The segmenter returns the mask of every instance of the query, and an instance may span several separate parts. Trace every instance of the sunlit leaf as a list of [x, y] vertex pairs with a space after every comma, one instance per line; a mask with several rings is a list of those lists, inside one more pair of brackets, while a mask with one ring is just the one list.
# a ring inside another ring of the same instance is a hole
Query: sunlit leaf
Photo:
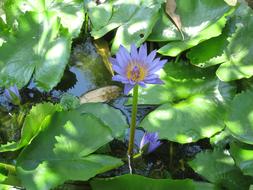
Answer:
[[225, 125], [223, 121], [224, 115], [224, 111], [222, 107], [218, 104], [212, 100], [202, 96], [193, 96], [193, 97], [179, 103], [175, 104], [171, 104], [167, 103], [160, 106], [145, 117], [140, 124], [140, 126], [149, 132], [158, 132], [160, 138], [180, 143], [186, 143], [195, 142], [200, 139], [204, 138], [208, 138], [212, 136], [223, 129]]
[[233, 100], [231, 104], [228, 116], [225, 122], [230, 133], [236, 138], [241, 141], [249, 144], [253, 144], [253, 103], [252, 99], [253, 93], [252, 89], [242, 93], [236, 96]]
[[85, 103], [78, 108], [78, 111], [83, 114], [88, 113], [90, 113], [99, 118], [104, 124], [110, 128], [113, 135], [113, 137], [117, 138], [122, 136], [124, 133], [126, 128], [128, 128], [128, 124], [127, 124], [125, 116], [118, 110], [105, 104], [99, 103]]
[[91, 154], [99, 148], [109, 142], [113, 139], [110, 129], [99, 120], [90, 114], [85, 114], [81, 115], [78, 111], [71, 111], [69, 112], [63, 112], [55, 113], [51, 120], [47, 124], [47, 128], [35, 138], [30, 145], [25, 148], [19, 156], [17, 163], [17, 173], [23, 184], [27, 189], [40, 190], [47, 190], [53, 188], [67, 180], [87, 180], [95, 175], [117, 167], [123, 163], [120, 160], [109, 156], [96, 154]]
[[225, 154], [220, 150], [216, 150], [212, 151], [208, 151], [199, 153], [194, 160], [189, 162], [189, 164], [194, 170], [196, 172], [202, 176], [207, 180], [215, 184], [220, 188], [222, 189], [223, 188], [231, 190], [248, 190], [249, 188], [250, 183], [252, 182], [252, 178], [248, 176], [244, 176], [240, 170], [235, 165], [234, 160], [230, 156]]
[[50, 103], [44, 103], [36, 105], [32, 108], [30, 112], [26, 117], [22, 128], [21, 135], [21, 139], [17, 142], [12, 142], [5, 145], [1, 145], [0, 150], [0, 152], [13, 151], [17, 150], [29, 144], [34, 137], [41, 131], [42, 131], [45, 126], [44, 124], [47, 123], [50, 119], [53, 113], [54, 113], [61, 110], [61, 107], [58, 105], [54, 105]]
[[0, 86], [10, 86], [14, 84], [21, 88], [28, 83], [33, 75], [34, 75], [36, 86], [41, 89], [46, 90], [51, 90], [60, 80], [62, 76], [69, 57], [70, 51], [71, 40], [67, 32], [62, 29], [57, 15], [53, 13], [48, 13], [46, 18], [39, 14], [33, 12], [29, 12], [24, 15], [20, 16], [18, 20], [19, 26], [18, 30], [14, 34], [9, 37], [7, 42], [0, 49], [1, 58], [0, 59]]
[[237, 143], [231, 143], [230, 146], [230, 150], [229, 150], [231, 154], [234, 159], [236, 164], [242, 171], [245, 175], [248, 175], [253, 176], [253, 146], [245, 145]]
[[68, 29], [72, 37], [76, 37], [79, 35], [82, 24], [84, 19], [84, 15], [83, 0], [35, 0], [37, 1], [31, 0], [8, 0], [5, 4], [5, 11], [7, 15], [7, 21], [11, 24], [12, 24], [14, 20], [18, 18], [21, 14], [27, 11], [32, 11], [38, 13], [42, 13], [53, 12], [60, 18], [60, 22], [64, 27]]
[[[181, 21], [182, 25], [182, 31], [185, 38], [178, 41], [173, 42], [169, 43], [158, 50], [158, 52], [164, 55], [172, 56], [176, 56], [183, 51], [192, 47], [206, 40], [221, 34], [222, 29], [225, 25], [226, 21], [226, 15], [231, 13], [231, 8], [224, 1], [216, 0], [211, 1], [205, 0], [200, 0], [202, 1], [197, 0], [189, 1], [180, 0], [176, 1], [177, 5], [176, 14], [180, 16]], [[174, 28], [164, 28], [168, 34], [170, 29]], [[174, 30], [170, 31], [174, 34]]]

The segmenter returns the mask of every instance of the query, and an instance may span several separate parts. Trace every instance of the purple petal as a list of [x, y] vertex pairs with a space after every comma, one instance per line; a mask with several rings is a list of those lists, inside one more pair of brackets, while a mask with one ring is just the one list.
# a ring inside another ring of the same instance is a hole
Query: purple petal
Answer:
[[112, 78], [113, 81], [116, 81], [124, 83], [124, 84], [129, 83], [128, 79], [120, 75], [114, 75]]
[[118, 53], [116, 55], [116, 59], [118, 63], [121, 67], [123, 67], [127, 66], [129, 62], [131, 59], [129, 52], [121, 45], [120, 45]]
[[138, 81], [138, 85], [139, 85], [144, 88], [146, 88], [146, 86], [145, 82], [140, 81], [139, 83]]
[[138, 57], [137, 46], [136, 48], [135, 44], [132, 44], [131, 47], [130, 54], [132, 58], [133, 59], [137, 59]]
[[161, 142], [159, 140], [158, 134], [157, 132], [149, 133], [146, 132], [143, 136], [141, 141], [140, 144], [139, 148], [141, 149], [146, 145], [148, 145], [148, 152], [146, 153], [150, 153], [152, 152], [161, 145]]
[[144, 59], [145, 60], [147, 56], [147, 44], [146, 43], [142, 45], [139, 50], [139, 58], [143, 60]]
[[125, 84], [124, 89], [124, 94], [127, 95], [134, 87], [134, 85], [129, 84]]
[[119, 74], [123, 76], [125, 75], [125, 69], [124, 69], [117, 65], [112, 65], [112, 69], [118, 73]]
[[153, 61], [156, 55], [156, 50], [154, 50], [147, 56], [146, 61], [146, 63], [149, 63]]
[[167, 63], [167, 60], [157, 61], [158, 57], [157, 59], [155, 59], [153, 63], [155, 64], [153, 65], [150, 67], [149, 66], [148, 72], [150, 73], [154, 73], [164, 67], [164, 64]]
[[150, 79], [145, 79], [144, 82], [150, 84], [164, 84], [164, 82], [159, 78], [152, 78]]

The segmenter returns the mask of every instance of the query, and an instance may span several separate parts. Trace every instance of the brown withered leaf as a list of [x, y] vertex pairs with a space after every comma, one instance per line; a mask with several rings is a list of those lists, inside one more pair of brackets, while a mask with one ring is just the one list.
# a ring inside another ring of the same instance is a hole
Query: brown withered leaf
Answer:
[[108, 70], [112, 75], [113, 77], [114, 73], [112, 67], [112, 65], [110, 61], [109, 62], [110, 55], [111, 57], [109, 46], [107, 42], [108, 41], [106, 41], [102, 39], [98, 39], [94, 41], [94, 44], [96, 48], [97, 52], [102, 58], [103, 61], [105, 65]]
[[181, 21], [180, 16], [175, 13], [176, 9], [176, 1], [174, 0], [166, 0], [166, 12], [171, 19], [174, 23], [180, 32], [182, 36], [182, 37], [184, 41], [184, 36], [182, 30], [182, 25]]
[[97, 102], [104, 102], [109, 101], [116, 98], [120, 95], [121, 91], [121, 88], [117, 86], [107, 86], [89, 92], [85, 94], [80, 97], [80, 103]]
[[225, 0], [226, 3], [231, 6], [236, 6], [237, 2], [237, 0]]

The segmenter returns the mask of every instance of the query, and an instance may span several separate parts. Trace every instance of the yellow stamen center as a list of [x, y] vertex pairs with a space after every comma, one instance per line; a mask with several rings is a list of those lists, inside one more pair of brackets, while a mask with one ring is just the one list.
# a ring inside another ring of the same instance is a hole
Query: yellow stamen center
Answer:
[[138, 63], [134, 62], [132, 63], [131, 63], [127, 66], [126, 73], [128, 79], [131, 80], [135, 82], [143, 81], [147, 74], [147, 69], [142, 65]]

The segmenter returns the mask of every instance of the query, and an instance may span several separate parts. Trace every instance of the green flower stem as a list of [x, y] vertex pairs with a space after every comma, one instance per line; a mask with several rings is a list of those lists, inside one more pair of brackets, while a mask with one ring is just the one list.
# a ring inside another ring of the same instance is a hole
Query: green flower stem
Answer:
[[133, 156], [134, 140], [135, 136], [136, 120], [137, 111], [138, 99], [138, 85], [135, 85], [134, 89], [133, 90], [133, 96], [132, 113], [131, 118], [130, 131], [129, 142], [127, 154], [128, 154], [129, 163], [130, 173], [132, 173], [131, 163]]

